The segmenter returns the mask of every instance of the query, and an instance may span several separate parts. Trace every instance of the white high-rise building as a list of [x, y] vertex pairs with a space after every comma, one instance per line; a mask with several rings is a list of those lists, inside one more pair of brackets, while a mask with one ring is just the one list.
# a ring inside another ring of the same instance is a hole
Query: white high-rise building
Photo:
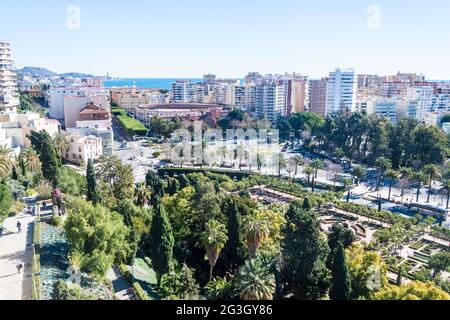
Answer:
[[325, 109], [326, 115], [339, 112], [344, 112], [348, 111], [352, 112], [355, 110], [357, 86], [357, 82], [355, 78], [355, 74], [354, 70], [350, 69], [345, 70], [337, 69], [335, 71], [330, 73], [327, 85], [326, 98], [326, 107]]
[[429, 86], [418, 86], [416, 87], [408, 87], [406, 95], [408, 112], [409, 117], [413, 118], [419, 121], [424, 122], [430, 114], [432, 106], [433, 92], [433, 87]]
[[17, 83], [17, 77], [14, 64], [11, 55], [10, 43], [0, 41], [0, 112], [15, 112], [16, 108], [20, 105], [19, 93]]
[[241, 109], [245, 109], [246, 88], [246, 85], [239, 85], [235, 84], [230, 86], [230, 106], [234, 108]]
[[197, 91], [196, 88], [196, 84], [188, 80], [177, 80], [176, 82], [172, 84], [172, 102], [179, 103], [194, 103], [196, 100], [196, 95]]
[[256, 110], [258, 115], [263, 117], [270, 121], [272, 121], [276, 119], [278, 115], [286, 116], [287, 112], [286, 97], [286, 86], [283, 84], [278, 84], [275, 82], [266, 82], [264, 83], [259, 83], [256, 87]]

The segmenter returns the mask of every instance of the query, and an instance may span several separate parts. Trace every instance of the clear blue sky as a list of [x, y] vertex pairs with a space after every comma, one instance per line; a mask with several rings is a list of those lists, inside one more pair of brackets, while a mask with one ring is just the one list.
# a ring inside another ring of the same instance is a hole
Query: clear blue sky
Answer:
[[[390, 74], [398, 72], [422, 72], [430, 79], [450, 79], [450, 1], [446, 0], [307, 0], [131, 0], [1, 0], [0, 39], [11, 42], [17, 66], [40, 66], [59, 72], [75, 71], [124, 77], [197, 77], [210, 72], [222, 77], [241, 77], [251, 70], [269, 73], [300, 72], [315, 77], [325, 76], [334, 67], [354, 67], [358, 73]], [[67, 29], [67, 7], [74, 4], [81, 8], [81, 29], [76, 31]], [[376, 4], [381, 10], [381, 30], [372, 30], [367, 27], [367, 7]]]

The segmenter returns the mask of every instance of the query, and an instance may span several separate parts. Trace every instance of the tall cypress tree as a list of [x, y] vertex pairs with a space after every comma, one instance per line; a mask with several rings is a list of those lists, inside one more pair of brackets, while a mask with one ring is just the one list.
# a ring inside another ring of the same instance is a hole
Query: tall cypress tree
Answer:
[[189, 187], [190, 185], [189, 179], [187, 178], [185, 174], [183, 174], [178, 177], [178, 178], [180, 185], [180, 189], [183, 189]]
[[312, 208], [311, 200], [307, 197], [305, 198], [304, 199], [303, 204], [302, 206], [305, 211], [310, 211]]
[[320, 221], [316, 213], [303, 210], [301, 202], [293, 201], [286, 215], [287, 222], [283, 231], [285, 236], [283, 241], [282, 256], [283, 260], [282, 281], [284, 284], [284, 296], [291, 296], [295, 299], [306, 300], [317, 300], [325, 296], [329, 288], [330, 273], [326, 266], [326, 262], [329, 252], [329, 248], [327, 243], [320, 230]]
[[14, 167], [13, 165], [11, 177], [13, 180], [18, 180], [18, 175], [16, 169], [15, 165]]
[[25, 161], [23, 157], [21, 157], [20, 160], [19, 165], [20, 163], [21, 173], [23, 177], [25, 177], [27, 173], [26, 172], [26, 168]]
[[152, 261], [153, 267], [157, 275], [157, 285], [160, 287], [162, 276], [170, 271], [170, 267], [173, 259], [173, 253], [174, 239], [170, 222], [163, 205], [160, 201], [159, 203], [155, 205], [150, 238], [150, 242], [149, 255]]
[[146, 182], [146, 185], [152, 189], [153, 190], [156, 184], [160, 179], [158, 175], [152, 171], [148, 171], [145, 178]]
[[333, 260], [332, 273], [332, 282], [330, 290], [330, 298], [333, 300], [349, 300], [351, 295], [351, 282], [346, 260], [344, 248], [341, 242], [339, 242], [335, 252], [335, 256]]
[[87, 200], [92, 202], [94, 205], [97, 204], [101, 203], [101, 196], [99, 191], [97, 187], [97, 181], [94, 167], [93, 162], [90, 158], [88, 162], [86, 174], [87, 184]]
[[177, 193], [180, 189], [180, 185], [177, 179], [173, 178], [169, 178], [168, 187], [168, 192], [171, 196]]
[[243, 259], [239, 253], [241, 246], [240, 234], [241, 224], [241, 216], [236, 200], [230, 197], [225, 200], [223, 206], [222, 210], [226, 215], [228, 219], [227, 227], [228, 233], [228, 240], [223, 251], [224, 258], [223, 261], [226, 261], [227, 267], [231, 269], [234, 272], [243, 263]]
[[30, 140], [34, 149], [38, 151], [41, 163], [42, 163], [42, 173], [45, 179], [52, 182], [55, 187], [57, 185], [58, 173], [58, 169], [60, 168], [61, 164], [59, 160], [53, 140], [47, 132], [43, 130], [39, 133], [33, 131], [30, 137]]

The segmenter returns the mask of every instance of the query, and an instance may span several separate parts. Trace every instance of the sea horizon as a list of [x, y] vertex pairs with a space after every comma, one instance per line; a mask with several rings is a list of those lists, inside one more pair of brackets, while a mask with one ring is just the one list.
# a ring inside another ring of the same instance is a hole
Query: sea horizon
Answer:
[[201, 82], [204, 80], [200, 78], [117, 78], [119, 79], [107, 80], [104, 81], [104, 85], [106, 88], [121, 87], [131, 87], [136, 86], [136, 88], [161, 89], [166, 90], [170, 90], [172, 84], [178, 80], [189, 80], [195, 82]]

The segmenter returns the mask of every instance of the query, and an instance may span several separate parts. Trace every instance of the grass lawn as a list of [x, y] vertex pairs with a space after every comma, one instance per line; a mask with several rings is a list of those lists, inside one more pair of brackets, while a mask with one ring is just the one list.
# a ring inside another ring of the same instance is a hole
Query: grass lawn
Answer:
[[161, 300], [161, 298], [154, 288], [156, 288], [157, 283], [156, 274], [153, 269], [150, 268], [145, 261], [141, 258], [136, 258], [134, 266], [134, 276], [141, 286], [146, 293], [147, 293], [151, 300]]

